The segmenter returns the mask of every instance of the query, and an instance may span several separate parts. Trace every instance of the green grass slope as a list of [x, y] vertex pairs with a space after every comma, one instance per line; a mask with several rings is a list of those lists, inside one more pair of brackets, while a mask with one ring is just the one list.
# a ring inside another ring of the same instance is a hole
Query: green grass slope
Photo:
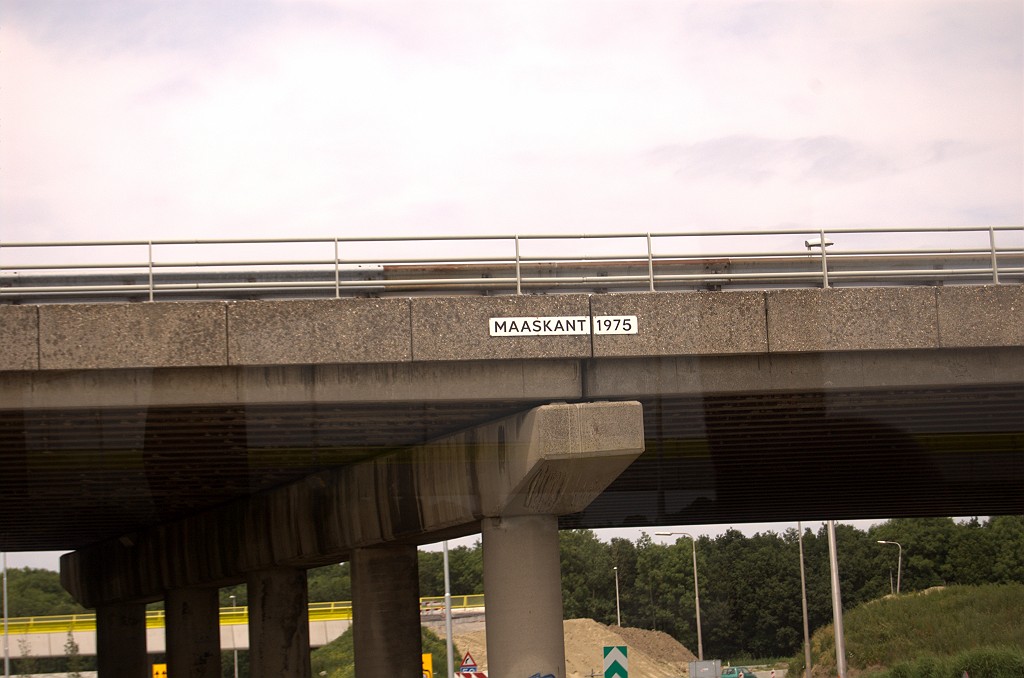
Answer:
[[[351, 625], [341, 636], [330, 643], [313, 651], [310, 656], [312, 675], [328, 678], [354, 678], [354, 655], [352, 631]], [[446, 642], [426, 627], [421, 627], [423, 652], [433, 654], [433, 664], [435, 675], [443, 676], [446, 672], [447, 659]], [[457, 647], [453, 645], [453, 655], [456, 666], [462, 658]], [[381, 658], [381, 662], [387, 662], [387, 658]]]
[[[844, 621], [847, 662], [851, 675], [930, 678], [944, 676], [960, 678], [965, 670], [973, 677], [1024, 676], [1024, 585], [957, 586], [876, 600], [845, 612]], [[830, 625], [816, 631], [811, 639], [814, 676], [836, 676], [834, 630]], [[805, 667], [802, 654], [790, 661], [790, 675], [801, 676]]]

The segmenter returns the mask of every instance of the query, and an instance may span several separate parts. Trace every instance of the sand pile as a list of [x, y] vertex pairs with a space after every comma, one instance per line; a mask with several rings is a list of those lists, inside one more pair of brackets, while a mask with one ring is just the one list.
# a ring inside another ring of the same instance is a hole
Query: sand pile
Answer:
[[[567, 678], [586, 678], [603, 675], [603, 646], [628, 646], [629, 673], [647, 678], [673, 678], [687, 674], [687, 662], [695, 660], [695, 656], [677, 641], [663, 632], [608, 626], [589, 619], [577, 619], [564, 621]], [[455, 643], [462, 652], [469, 652], [482, 671], [486, 671], [486, 631], [455, 635]]]

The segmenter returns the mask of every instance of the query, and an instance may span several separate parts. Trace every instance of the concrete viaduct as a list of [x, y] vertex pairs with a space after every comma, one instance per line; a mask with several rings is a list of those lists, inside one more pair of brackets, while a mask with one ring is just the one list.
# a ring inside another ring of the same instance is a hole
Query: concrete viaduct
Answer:
[[[165, 599], [169, 672], [176, 678], [220, 673], [216, 587], [242, 582], [249, 586], [252, 676], [309, 676], [305, 568], [346, 560], [352, 563], [358, 677], [420, 675], [416, 545], [482, 532], [490, 676], [565, 675], [557, 536], [559, 527], [650, 526], [776, 520], [1024, 513], [1024, 285], [973, 286], [253, 301], [0, 305], [0, 539], [3, 550], [77, 549], [62, 559], [62, 582], [81, 603], [97, 609], [100, 676], [137, 678], [146, 672], [144, 604]], [[636, 332], [493, 336], [492, 318], [580, 318], [634, 318]]]

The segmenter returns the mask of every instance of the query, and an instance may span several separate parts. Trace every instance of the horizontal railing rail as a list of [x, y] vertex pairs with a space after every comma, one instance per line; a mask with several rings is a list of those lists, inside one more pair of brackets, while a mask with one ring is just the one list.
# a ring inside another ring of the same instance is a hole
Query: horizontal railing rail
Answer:
[[[10, 635], [18, 635], [46, 633], [88, 632], [96, 630], [96, 616], [92, 613], [26, 617], [13, 617], [7, 620], [7, 630]], [[326, 621], [349, 620], [353, 618], [352, 603], [348, 601], [308, 603], [309, 621]], [[230, 606], [219, 608], [220, 626], [243, 625], [248, 624], [248, 606]], [[484, 594], [451, 595], [451, 607], [454, 612], [484, 608]], [[420, 599], [421, 616], [444, 615], [444, 597], [426, 597]], [[165, 610], [149, 610], [146, 614], [146, 628], [163, 628], [165, 624]]]
[[0, 242], [0, 303], [232, 298], [377, 296], [405, 294], [517, 294], [591, 291], [659, 291], [740, 287], [959, 284], [1000, 284], [1024, 282], [1024, 226], [1003, 225], [944, 228], [853, 228], [578, 234], [420, 236], [122, 241], [40, 242]]

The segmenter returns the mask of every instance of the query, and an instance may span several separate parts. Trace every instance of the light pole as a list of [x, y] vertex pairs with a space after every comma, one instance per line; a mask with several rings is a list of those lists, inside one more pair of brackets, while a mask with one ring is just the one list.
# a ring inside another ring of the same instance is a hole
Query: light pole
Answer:
[[10, 676], [9, 636], [8, 633], [9, 629], [8, 622], [8, 600], [7, 577], [7, 552], [5, 551], [2, 557], [2, 582], [3, 604], [3, 642], [4, 664], [4, 677]]
[[898, 563], [897, 576], [896, 595], [900, 595], [901, 575], [902, 553], [902, 546], [898, 542], [892, 541], [878, 540], [877, 543], [884, 544], [897, 545], [898, 549]]
[[[234, 678], [238, 678], [238, 659], [234, 628], [232, 625], [231, 631], [233, 654], [233, 664]], [[236, 606], [236, 595], [230, 595], [229, 598], [231, 603], [233, 613]]]
[[803, 622], [805, 661], [805, 678], [811, 678], [811, 651], [809, 635], [808, 611], [806, 590], [805, 575], [804, 556], [802, 540], [803, 536], [802, 523], [798, 521], [800, 568]]
[[696, 553], [696, 541], [694, 537], [688, 533], [682, 532], [655, 532], [655, 536], [670, 536], [677, 535], [686, 537], [691, 540], [692, 547], [693, 567], [694, 587], [698, 648], [698, 660], [703, 661], [702, 635], [700, 609]]
[[619, 587], [618, 566], [613, 567], [615, 582], [616, 600], [616, 604], [617, 626], [621, 628], [621, 621], [620, 602]]

